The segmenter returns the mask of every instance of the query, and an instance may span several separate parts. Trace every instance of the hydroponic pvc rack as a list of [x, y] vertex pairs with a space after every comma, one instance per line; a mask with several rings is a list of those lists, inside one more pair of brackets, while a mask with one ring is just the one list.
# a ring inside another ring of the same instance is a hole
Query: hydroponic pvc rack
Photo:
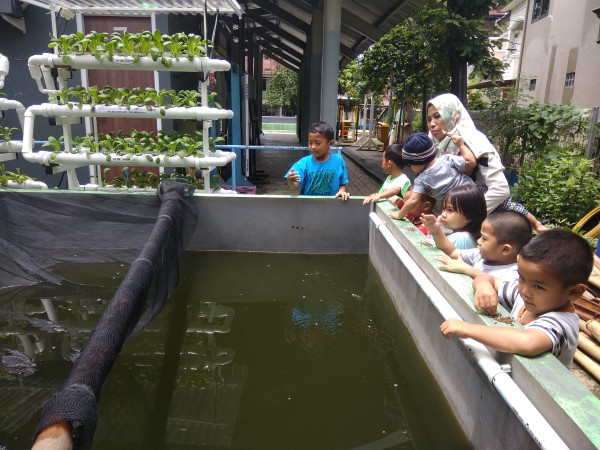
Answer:
[[[202, 170], [206, 193], [210, 188], [210, 171], [218, 166], [222, 166], [234, 160], [236, 156], [234, 152], [214, 151], [210, 149], [208, 135], [212, 120], [233, 118], [233, 111], [208, 106], [207, 83], [201, 83], [201, 106], [191, 107], [171, 107], [166, 109], [148, 106], [125, 106], [101, 104], [63, 105], [56, 103], [57, 94], [66, 88], [71, 69], [106, 70], [137, 70], [195, 72], [203, 72], [206, 80], [208, 73], [231, 70], [229, 62], [206, 57], [182, 58], [162, 57], [169, 60], [168, 68], [160, 59], [156, 61], [147, 56], [136, 58], [126, 55], [115, 55], [111, 61], [104, 58], [98, 59], [92, 55], [61, 55], [46, 53], [29, 57], [29, 69], [41, 92], [49, 95], [49, 103], [28, 107], [24, 115], [22, 156], [28, 161], [52, 167], [54, 172], [67, 171], [69, 189], [76, 189], [80, 187], [75, 171], [77, 167], [98, 165], [176, 167], [188, 167]], [[157, 153], [153, 148], [136, 155], [123, 155], [99, 149], [85, 148], [74, 150], [71, 145], [72, 134], [71, 129], [72, 118], [82, 117], [144, 118], [153, 119], [185, 119], [203, 122], [203, 147], [199, 156], [180, 156], [164, 153]], [[44, 151], [34, 151], [34, 129], [36, 116], [51, 117], [63, 124], [64, 150], [60, 152]], [[54, 68], [57, 72], [57, 87], [51, 72]]]

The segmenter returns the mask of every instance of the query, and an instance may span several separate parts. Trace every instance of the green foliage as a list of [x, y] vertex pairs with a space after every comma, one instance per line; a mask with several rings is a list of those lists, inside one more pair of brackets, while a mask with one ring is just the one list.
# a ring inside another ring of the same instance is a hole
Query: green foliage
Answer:
[[6, 127], [0, 126], [0, 136], [2, 136], [3, 140], [6, 142], [10, 141], [11, 138], [12, 132], [17, 130], [17, 128], [12, 127]]
[[483, 119], [493, 124], [489, 132], [500, 153], [505, 164], [516, 159], [516, 166], [521, 167], [526, 156], [530, 154], [534, 157], [544, 156], [551, 150], [562, 144], [581, 145], [585, 137], [585, 132], [589, 126], [589, 111], [573, 104], [560, 105], [535, 101], [529, 104], [522, 106], [517, 105], [515, 101], [516, 92], [512, 91], [507, 95], [502, 95], [499, 90], [492, 90], [487, 93], [492, 102]]
[[10, 180], [16, 183], [21, 184], [27, 180], [34, 180], [36, 179], [21, 173], [19, 168], [16, 169], [16, 173], [8, 171], [5, 171], [5, 167], [4, 164], [0, 164], [0, 185], [5, 188]]
[[338, 94], [347, 96], [352, 99], [357, 99], [356, 105], [360, 103], [360, 102], [368, 92], [368, 82], [362, 78], [361, 66], [356, 59], [349, 63], [340, 71], [338, 79]]
[[546, 218], [557, 224], [572, 227], [580, 218], [599, 204], [600, 200], [600, 181], [597, 174], [592, 171], [593, 161], [586, 159], [580, 150], [558, 149], [541, 158], [533, 159], [526, 164], [517, 184], [513, 188], [513, 194], [515, 199], [523, 204], [535, 215], [539, 218]]
[[269, 82], [267, 86], [265, 102], [267, 107], [276, 107], [280, 106], [289, 108], [294, 116], [297, 111], [297, 94], [298, 78], [295, 72], [286, 68], [278, 68]]
[[469, 90], [467, 96], [467, 110], [472, 111], [479, 111], [487, 109], [488, 105], [483, 96], [482, 92], [479, 90]]
[[438, 92], [447, 91], [450, 85], [450, 78], [457, 64], [470, 63], [474, 69], [472, 75], [482, 78], [501, 79], [503, 64], [493, 56], [494, 46], [501, 45], [502, 41], [491, 42], [488, 38], [490, 30], [483, 27], [491, 4], [491, 0], [452, 1], [428, 0], [424, 8], [419, 9], [410, 17], [391, 30], [368, 50], [364, 54], [364, 58], [360, 63], [362, 78], [366, 83], [366, 91], [379, 92], [390, 84], [390, 78], [393, 74], [397, 98], [404, 87], [406, 98], [413, 103], [422, 103]]
[[68, 55], [92, 54], [98, 60], [104, 59], [112, 61], [115, 55], [123, 55], [132, 56], [134, 62], [138, 62], [141, 56], [150, 56], [154, 62], [160, 60], [163, 65], [170, 67], [172, 63], [171, 58], [177, 60], [181, 57], [186, 57], [191, 61], [196, 57], [206, 56], [206, 49], [212, 47], [211, 43], [200, 36], [193, 34], [176, 33], [172, 35], [163, 35], [158, 29], [155, 32], [144, 31], [140, 33], [116, 32], [111, 34], [92, 31], [86, 35], [80, 32], [75, 34], [63, 35], [56, 37], [50, 34], [49, 49], [57, 47], [64, 63], [68, 64], [72, 61]]

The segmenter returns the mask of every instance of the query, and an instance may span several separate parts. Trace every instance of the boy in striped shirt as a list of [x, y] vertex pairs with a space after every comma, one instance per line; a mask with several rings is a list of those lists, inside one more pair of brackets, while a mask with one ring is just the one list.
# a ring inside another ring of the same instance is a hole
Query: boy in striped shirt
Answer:
[[525, 329], [519, 329], [472, 324], [455, 319], [446, 320], [440, 328], [444, 336], [450, 339], [452, 335], [462, 338], [472, 338], [490, 347], [502, 352], [533, 356], [549, 350], [569, 369], [571, 365], [578, 339], [578, 318], [572, 303], [584, 293], [593, 265], [593, 251], [584, 239], [572, 232], [562, 229], [551, 229], [535, 237], [522, 249], [518, 259], [519, 281], [502, 281], [487, 274], [478, 275], [473, 282], [475, 290], [475, 309], [491, 314], [496, 313], [498, 300]]

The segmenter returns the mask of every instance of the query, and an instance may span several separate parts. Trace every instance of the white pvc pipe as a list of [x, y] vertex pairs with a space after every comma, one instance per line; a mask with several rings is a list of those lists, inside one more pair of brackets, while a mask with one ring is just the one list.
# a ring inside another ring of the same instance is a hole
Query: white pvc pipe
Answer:
[[14, 181], [8, 180], [6, 188], [13, 189], [36, 189], [43, 190], [48, 189], [48, 186], [44, 183], [40, 181], [30, 180], [26, 180], [22, 183], [18, 183]]
[[22, 141], [12, 141], [13, 140], [6, 142], [7, 141], [1, 142], [0, 143], [0, 152], [16, 153], [22, 151], [23, 145]]
[[[235, 152], [225, 152], [218, 150], [207, 156], [201, 157], [189, 156], [182, 158], [178, 156], [169, 156], [169, 160], [165, 161], [164, 155], [154, 155], [151, 162], [145, 155], [130, 156], [118, 155], [114, 152], [107, 155], [102, 153], [88, 153], [84, 151], [75, 153], [60, 152], [56, 153], [50, 151], [28, 152], [22, 152], [23, 158], [30, 162], [33, 162], [45, 165], [56, 164], [67, 164], [79, 166], [90, 165], [144, 166], [189, 167], [194, 167], [198, 170], [205, 169], [211, 169], [215, 167], [224, 165], [232, 161], [236, 156]], [[160, 163], [155, 163], [158, 157]], [[108, 156], [111, 160], [106, 160]]]
[[24, 124], [24, 119], [25, 107], [19, 102], [15, 100], [11, 100], [3, 98], [0, 98], [0, 111], [15, 109], [18, 116], [22, 128]]
[[[565, 443], [506, 372], [506, 366], [500, 366], [485, 346], [471, 339], [459, 339], [463, 344], [469, 350], [488, 379], [518, 418], [541, 449], [568, 449]], [[448, 302], [387, 228], [386, 223], [374, 212], [370, 212], [370, 218], [376, 228], [402, 262], [423, 291], [445, 320], [452, 318], [461, 318]]]
[[33, 132], [35, 115], [39, 115], [49, 117], [61, 116], [66, 117], [135, 117], [154, 118], [177, 119], [189, 119], [199, 121], [207, 119], [228, 119], [233, 117], [233, 112], [229, 110], [210, 108], [205, 106], [185, 108], [181, 107], [173, 107], [165, 110], [165, 115], [161, 117], [159, 108], [153, 107], [149, 110], [145, 107], [132, 106], [129, 110], [124, 107], [99, 105], [94, 106], [84, 105], [80, 108], [75, 104], [71, 109], [66, 105], [61, 105], [45, 103], [40, 105], [33, 105], [28, 107], [24, 115], [23, 136], [23, 153], [29, 153], [33, 151]]
[[39, 77], [33, 74], [38, 71], [40, 66], [55, 67], [69, 67], [75, 69], [93, 69], [108, 70], [112, 69], [123, 70], [145, 70], [166, 71], [189, 72], [203, 72], [230, 71], [231, 65], [227, 60], [213, 59], [206, 57], [195, 57], [190, 62], [187, 57], [169, 58], [172, 64], [168, 68], [162, 64], [160, 59], [153, 61], [151, 57], [147, 56], [140, 57], [139, 61], [134, 63], [132, 56], [124, 55], [113, 55], [113, 62], [103, 58], [99, 61], [92, 54], [78, 55], [68, 55], [70, 59], [69, 63], [65, 63], [62, 56], [56, 55], [49, 53], [42, 53], [44, 54], [31, 56], [28, 61], [29, 69], [34, 79]]

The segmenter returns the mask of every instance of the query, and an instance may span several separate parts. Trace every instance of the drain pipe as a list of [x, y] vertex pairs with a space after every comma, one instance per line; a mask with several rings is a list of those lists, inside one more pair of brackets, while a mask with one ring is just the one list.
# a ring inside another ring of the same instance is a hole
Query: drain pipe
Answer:
[[[470, 352], [491, 383], [502, 397], [540, 448], [545, 449], [569, 449], [564, 442], [509, 375], [510, 365], [499, 365], [484, 345], [472, 339], [459, 339]], [[381, 219], [375, 212], [370, 212], [370, 218], [375, 227], [397, 255], [444, 319], [456, 318], [461, 319], [458, 314], [400, 244], [386, 226], [386, 222]]]

